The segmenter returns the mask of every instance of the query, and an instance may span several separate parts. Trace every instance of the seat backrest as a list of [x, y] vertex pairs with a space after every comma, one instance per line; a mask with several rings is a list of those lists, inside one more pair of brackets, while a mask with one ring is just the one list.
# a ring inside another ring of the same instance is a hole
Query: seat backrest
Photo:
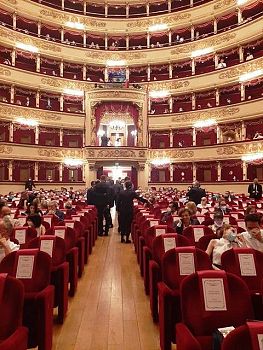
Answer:
[[179, 289], [181, 283], [184, 278], [190, 274], [197, 271], [206, 270], [212, 269], [212, 265], [211, 260], [207, 254], [203, 251], [199, 249], [192, 246], [188, 246], [184, 247], [179, 247], [170, 250], [165, 253], [163, 257], [161, 262], [162, 268], [162, 275], [163, 281], [169, 288], [174, 289]]
[[0, 273], [0, 308], [1, 312], [0, 323], [0, 342], [11, 336], [22, 323], [22, 314], [24, 298], [24, 288], [22, 282], [15, 278], [7, 275], [6, 273]]
[[[165, 253], [166, 253], [166, 249], [173, 244], [176, 246], [174, 247], [180, 247], [189, 246], [191, 245], [188, 239], [184, 237], [181, 235], [174, 233], [165, 233], [167, 234], [162, 234], [155, 237], [152, 243], [152, 258], [161, 266], [162, 259]], [[171, 242], [174, 240], [174, 243]]]
[[171, 233], [175, 232], [174, 230], [166, 225], [157, 225], [155, 226], [149, 227], [145, 232], [145, 236], [144, 234], [145, 239], [145, 243], [147, 247], [151, 250], [152, 250], [152, 246], [154, 238], [162, 234]]
[[221, 259], [222, 266], [225, 271], [230, 272], [242, 278], [246, 283], [248, 287], [251, 291], [257, 292], [261, 292], [261, 282], [263, 278], [263, 253], [257, 250], [250, 248], [234, 248], [227, 251], [222, 254]]
[[65, 243], [66, 253], [72, 248], [75, 246], [76, 242], [76, 231], [73, 229], [69, 227], [61, 226], [54, 226], [54, 227], [46, 231], [46, 235], [54, 235], [61, 238], [65, 240]]
[[7, 273], [12, 276], [18, 278], [23, 283], [24, 287], [26, 293], [33, 293], [41, 291], [48, 286], [50, 282], [51, 266], [51, 257], [47, 253], [43, 252], [38, 249], [24, 249], [9, 253], [1, 262], [0, 265], [0, 273]]
[[210, 234], [212, 235], [206, 235], [200, 238], [196, 245], [198, 248], [204, 251], [206, 251], [207, 248], [209, 244], [209, 242], [213, 239], [219, 238], [214, 234]]
[[222, 271], [206, 270], [197, 272], [185, 278], [182, 282], [180, 288], [181, 302], [181, 306], [183, 323], [190, 329], [194, 336], [211, 336], [214, 331], [218, 328], [230, 326], [236, 327], [245, 323], [247, 319], [253, 318], [253, 312], [249, 289], [242, 279], [235, 275]]
[[19, 243], [20, 247], [21, 248], [25, 247], [29, 241], [37, 237], [37, 232], [34, 228], [30, 227], [15, 227], [12, 232], [11, 237], [11, 238], [15, 238]]
[[65, 257], [66, 251], [65, 242], [63, 238], [57, 236], [51, 235], [45, 235], [38, 237], [28, 243], [28, 248], [37, 248], [49, 254], [52, 260], [52, 267], [55, 267], [65, 262]]
[[183, 231], [183, 237], [184, 235], [187, 239], [188, 238], [192, 245], [196, 245], [200, 238], [204, 236], [205, 235], [213, 234], [213, 230], [210, 228], [204, 225], [191, 225], [193, 226], [186, 227]]

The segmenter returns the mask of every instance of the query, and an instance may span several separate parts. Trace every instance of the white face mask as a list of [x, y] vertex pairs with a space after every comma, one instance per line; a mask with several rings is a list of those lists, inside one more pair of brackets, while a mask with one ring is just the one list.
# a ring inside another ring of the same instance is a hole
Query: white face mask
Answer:
[[226, 232], [225, 236], [228, 241], [230, 242], [234, 242], [236, 240], [237, 236], [236, 232], [232, 231], [234, 230], [228, 229]]

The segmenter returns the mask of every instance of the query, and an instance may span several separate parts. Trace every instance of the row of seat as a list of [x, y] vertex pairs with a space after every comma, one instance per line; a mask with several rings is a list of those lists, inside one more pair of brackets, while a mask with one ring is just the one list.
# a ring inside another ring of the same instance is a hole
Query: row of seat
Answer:
[[[83, 206], [82, 210], [70, 220], [59, 221], [55, 216], [49, 216], [50, 223], [46, 222], [47, 217], [42, 217], [46, 227], [46, 234], [38, 237], [35, 229], [24, 226], [14, 228], [10, 239], [20, 244], [20, 249], [7, 255], [0, 264], [0, 306], [1, 312], [0, 325], [0, 350], [13, 349], [19, 349], [23, 350], [29, 348], [38, 346], [39, 350], [52, 350], [53, 309], [57, 307], [57, 320], [60, 324], [64, 323], [68, 308], [68, 296], [74, 296], [77, 290], [78, 278], [82, 276], [85, 265], [88, 261], [88, 256], [91, 252], [97, 237], [97, 215], [95, 206]], [[8, 294], [9, 285], [16, 285], [13, 292]], [[4, 303], [3, 313], [1, 308]], [[13, 297], [19, 293], [19, 297]], [[3, 297], [1, 301], [1, 291]]]
[[[242, 349], [246, 350], [253, 349], [248, 334], [249, 325], [245, 325], [246, 319], [254, 319], [263, 320], [262, 289], [261, 283], [263, 278], [263, 253], [249, 248], [242, 248], [226, 251], [222, 256], [222, 264], [224, 271], [212, 271], [212, 263], [205, 251], [210, 240], [217, 237], [212, 230], [205, 226], [187, 227], [181, 235], [176, 234], [174, 229], [168, 225], [160, 225], [159, 218], [142, 207], [136, 205], [134, 220], [132, 228], [132, 234], [137, 258], [144, 281], [145, 292], [150, 298], [150, 305], [151, 313], [154, 323], [159, 321], [160, 333], [160, 345], [162, 350], [170, 350], [172, 342], [176, 343], [179, 350], [198, 349], [212, 349], [212, 334], [218, 327], [235, 326], [243, 326], [241, 334], [246, 338], [246, 344], [250, 343], [250, 347], [242, 347], [242, 342], [236, 341], [240, 345], [236, 349]], [[209, 312], [208, 317], [200, 321], [204, 313], [201, 292], [198, 288], [203, 284], [199, 281], [209, 279], [223, 281], [224, 288], [235, 287], [228, 300], [226, 310]], [[260, 324], [263, 331], [263, 324], [257, 322], [257, 328]], [[241, 292], [238, 294], [237, 284]], [[235, 349], [227, 346], [226, 349]], [[234, 331], [239, 335], [239, 330]], [[244, 306], [240, 306], [244, 300]], [[199, 231], [194, 233], [195, 228]], [[220, 317], [216, 317], [219, 312]]]

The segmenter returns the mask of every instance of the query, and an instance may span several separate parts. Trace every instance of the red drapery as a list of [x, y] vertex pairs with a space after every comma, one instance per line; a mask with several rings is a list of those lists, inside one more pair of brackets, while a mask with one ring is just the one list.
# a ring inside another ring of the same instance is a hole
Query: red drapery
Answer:
[[215, 162], [205, 162], [201, 163], [196, 163], [196, 178], [198, 181], [213, 182], [217, 181], [217, 163]]
[[192, 163], [177, 163], [173, 165], [173, 181], [176, 182], [192, 182], [193, 180], [193, 167]]
[[221, 180], [224, 181], [242, 181], [243, 177], [243, 173], [242, 164], [241, 160], [226, 160], [228, 161], [224, 161], [220, 162], [221, 166]]

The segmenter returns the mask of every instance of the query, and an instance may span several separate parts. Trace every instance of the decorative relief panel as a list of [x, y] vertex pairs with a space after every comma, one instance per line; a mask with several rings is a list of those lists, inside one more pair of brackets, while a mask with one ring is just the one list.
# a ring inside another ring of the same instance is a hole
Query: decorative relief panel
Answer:
[[182, 159], [187, 158], [185, 159], [193, 158], [194, 156], [194, 151], [190, 150], [164, 150], [166, 151], [160, 150], [151, 150], [149, 156], [152, 159], [156, 158], [160, 158], [167, 157], [171, 159]]
[[217, 10], [231, 5], [235, 5], [236, 4], [236, 0], [224, 0], [217, 2], [214, 6], [214, 10]]
[[170, 81], [172, 82], [166, 81], [168, 82], [164, 82], [150, 83], [149, 86], [150, 90], [166, 90], [164, 89], [174, 90], [182, 88], [185, 88], [189, 86], [190, 84], [190, 82], [188, 81]]
[[123, 147], [121, 148], [115, 148], [111, 147], [105, 148], [98, 147], [98, 148], [94, 147], [94, 148], [87, 149], [85, 150], [85, 154], [86, 158], [91, 159], [102, 159], [106, 160], [113, 159], [119, 160], [120, 159], [128, 159], [132, 161], [135, 160], [133, 161], [140, 159], [145, 159], [146, 161], [147, 155], [147, 150], [145, 149], [140, 149], [134, 148], [132, 149], [128, 148], [128, 149]]
[[156, 24], [160, 24], [164, 23], [172, 27], [178, 23], [178, 21], [182, 21], [189, 20], [191, 17], [191, 13], [189, 13], [183, 12], [185, 13], [180, 13], [170, 14], [166, 17], [155, 19], [157, 18], [150, 18], [146, 20], [140, 19], [142, 20], [131, 21], [131, 22], [127, 24], [127, 28], [136, 29], [134, 30], [138, 31], [138, 29], [147, 31], [149, 27]]
[[0, 146], [0, 153], [3, 154], [11, 154], [13, 152], [13, 148], [11, 146], [1, 145]]
[[263, 142], [261, 141], [262, 142], [253, 143], [249, 143], [236, 145], [224, 147], [221, 147], [217, 149], [217, 154], [221, 156], [224, 155], [228, 155], [226, 156], [232, 155], [236, 155], [240, 154], [242, 155], [246, 154], [251, 153], [263, 152]]
[[220, 119], [224, 119], [230, 117], [239, 112], [239, 107], [229, 107], [227, 108], [223, 108], [210, 110], [206, 110], [198, 112], [193, 112], [178, 114], [174, 117], [172, 119], [173, 122], [177, 122], [181, 120], [186, 120], [189, 122], [193, 122], [197, 120], [200, 120], [212, 118], [216, 119], [218, 122]]
[[135, 101], [138, 100], [144, 100], [146, 95], [145, 96], [145, 92], [136, 92], [133, 90], [114, 90], [110, 89], [112, 90], [98, 90], [88, 94], [88, 99], [90, 100], [94, 100], [113, 99], [123, 99]]
[[42, 84], [56, 88], [61, 89], [69, 88], [71, 89], [84, 90], [88, 90], [94, 88], [93, 85], [87, 83], [81, 82], [71, 81], [69, 80], [65, 81], [64, 79], [54, 78], [42, 78], [41, 81]]
[[239, 65], [238, 67], [234, 67], [220, 74], [219, 75], [219, 79], [229, 79], [238, 77], [243, 74], [257, 70], [259, 70], [263, 69], [263, 57], [260, 58], [254, 61], [248, 62], [247, 61], [245, 65]]
[[53, 112], [48, 113], [43, 111], [44, 112], [37, 110], [31, 110], [27, 108], [17, 107], [12, 106], [8, 105], [4, 105], [0, 104], [0, 115], [9, 119], [13, 120], [14, 118], [19, 117], [20, 117], [22, 114], [24, 118], [36, 118], [40, 120], [52, 121], [56, 121], [61, 120], [61, 116]]
[[11, 76], [11, 71], [8, 69], [6, 69], [2, 67], [0, 67], [0, 75], [7, 76]]
[[83, 158], [83, 151], [81, 150], [68, 150], [46, 149], [42, 149], [42, 148], [38, 150], [38, 154], [43, 157], [57, 158], [61, 158], [61, 159], [66, 157]]

